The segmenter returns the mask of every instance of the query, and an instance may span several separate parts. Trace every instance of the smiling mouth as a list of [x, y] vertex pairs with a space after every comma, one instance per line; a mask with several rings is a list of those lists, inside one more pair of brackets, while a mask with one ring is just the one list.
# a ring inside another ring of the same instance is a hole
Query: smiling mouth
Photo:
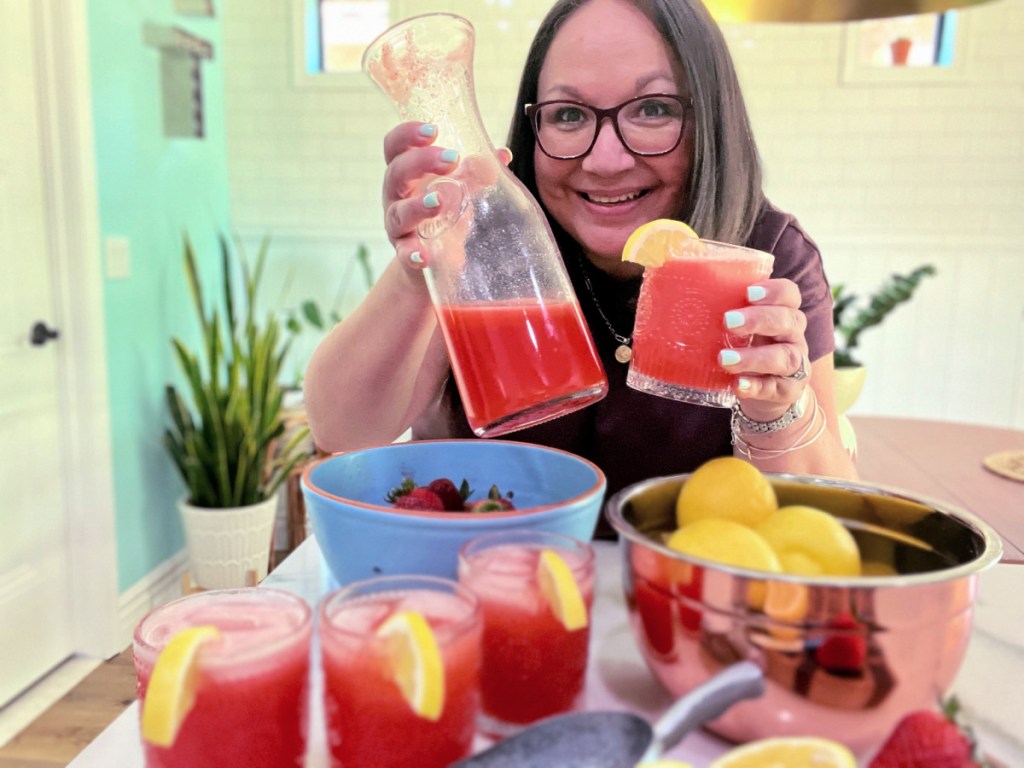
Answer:
[[604, 196], [582, 192], [580, 194], [583, 198], [589, 202], [600, 205], [613, 205], [632, 201], [641, 198], [647, 194], [649, 190], [641, 190], [634, 192], [613, 196]]

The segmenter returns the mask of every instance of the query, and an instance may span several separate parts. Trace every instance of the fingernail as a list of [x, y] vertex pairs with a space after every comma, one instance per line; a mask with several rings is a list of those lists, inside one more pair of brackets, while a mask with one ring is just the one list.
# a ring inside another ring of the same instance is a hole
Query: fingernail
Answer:
[[440, 157], [442, 161], [448, 163], [452, 163], [456, 161], [459, 156], [459, 152], [454, 149], [446, 149], [441, 153]]
[[419, 264], [423, 263], [423, 259], [419, 251], [414, 251], [409, 258], [412, 263]]
[[427, 208], [437, 208], [440, 204], [437, 193], [435, 192], [429, 192], [423, 199], [423, 205]]
[[724, 316], [726, 328], [731, 329], [737, 328], [744, 325], [745, 321], [744, 315], [738, 311], [727, 311]]
[[747, 391], [751, 389], [751, 381], [746, 378], [740, 377], [737, 381], [737, 388], [741, 391]]
[[720, 350], [719, 359], [720, 364], [727, 366], [739, 363], [740, 359], [739, 353], [730, 349]]
[[419, 129], [419, 133], [424, 136], [431, 137], [435, 136], [437, 132], [436, 126], [432, 124], [423, 124]]
[[755, 302], [764, 299], [766, 295], [766, 291], [764, 287], [754, 285], [756, 286], [749, 286], [747, 290], [747, 295], [748, 301]]

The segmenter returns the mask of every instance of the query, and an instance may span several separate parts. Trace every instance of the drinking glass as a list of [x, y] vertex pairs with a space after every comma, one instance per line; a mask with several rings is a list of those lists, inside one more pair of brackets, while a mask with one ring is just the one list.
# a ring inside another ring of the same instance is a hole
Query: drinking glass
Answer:
[[746, 288], [770, 276], [774, 259], [771, 254], [740, 246], [701, 240], [698, 246], [672, 256], [659, 266], [645, 269], [639, 298], [633, 335], [633, 352], [627, 379], [627, 386], [663, 397], [706, 406], [731, 407], [736, 399], [731, 387], [735, 376], [721, 368], [717, 358], [721, 349], [749, 346], [751, 339], [726, 331], [724, 324], [724, 313], [747, 305]]
[[[459, 581], [479, 598], [483, 623], [483, 662], [480, 681], [482, 701], [480, 728], [486, 734], [500, 738], [517, 732], [528, 724], [551, 715], [570, 711], [581, 705], [588, 658], [590, 616], [594, 589], [594, 551], [587, 543], [559, 534], [540, 531], [502, 531], [473, 538], [462, 547], [459, 558]], [[539, 561], [543, 550], [554, 550], [568, 565], [583, 597], [589, 619], [586, 627], [570, 631], [558, 620], [543, 594], [538, 577]]]
[[281, 590], [252, 587], [239, 589], [205, 591], [182, 597], [154, 610], [141, 620], [134, 631], [133, 656], [137, 679], [137, 695], [143, 703], [156, 658], [170, 639], [181, 630], [210, 624], [220, 629], [221, 637], [204, 646], [199, 659], [196, 698], [171, 747], [160, 747], [144, 741], [146, 768], [195, 768], [199, 766], [244, 766], [248, 768], [279, 768], [303, 765], [308, 719], [308, 678], [312, 628], [312, 610], [301, 597]]
[[[425, 576], [386, 576], [355, 582], [325, 598], [319, 610], [319, 634], [324, 675], [324, 702], [332, 766], [348, 768], [399, 768], [413, 765], [423, 768], [445, 768], [471, 752], [480, 703], [479, 686], [481, 623], [478, 603], [473, 594], [452, 580]], [[378, 628], [397, 611], [417, 611], [426, 619], [436, 638], [444, 669], [444, 703], [440, 717], [435, 721], [419, 716], [410, 706], [394, 679], [387, 639], [377, 635]]]
[[367, 47], [362, 68], [393, 101], [403, 119], [429, 122], [437, 127], [436, 145], [459, 151], [460, 162], [451, 175], [430, 178], [419, 194], [437, 193], [437, 214], [417, 228], [427, 253], [428, 268], [423, 270], [471, 430], [479, 437], [497, 436], [561, 416], [597, 401], [607, 393], [608, 382], [546, 218], [533, 196], [499, 159], [480, 118], [473, 85], [472, 66], [475, 32], [469, 21], [453, 14], [436, 13], [410, 18], [389, 29]]

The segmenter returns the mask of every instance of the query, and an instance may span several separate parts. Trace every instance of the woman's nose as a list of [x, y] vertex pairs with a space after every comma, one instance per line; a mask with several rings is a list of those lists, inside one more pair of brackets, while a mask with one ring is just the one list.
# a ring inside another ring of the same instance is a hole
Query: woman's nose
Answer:
[[590, 152], [583, 160], [583, 169], [590, 172], [606, 174], [618, 173], [632, 168], [635, 164], [635, 157], [624, 145], [620, 139], [611, 120], [605, 118], [599, 128], [597, 138]]

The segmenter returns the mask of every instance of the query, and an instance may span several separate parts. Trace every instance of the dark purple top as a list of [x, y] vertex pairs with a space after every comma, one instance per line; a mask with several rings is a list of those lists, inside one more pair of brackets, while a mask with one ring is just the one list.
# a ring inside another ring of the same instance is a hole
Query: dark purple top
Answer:
[[[618, 281], [593, 267], [585, 260], [566, 255], [566, 266], [608, 377], [610, 391], [601, 401], [565, 416], [505, 436], [509, 439], [556, 447], [584, 457], [601, 467], [607, 477], [609, 497], [624, 486], [657, 476], [689, 472], [711, 458], [732, 453], [729, 409], [686, 404], [637, 391], [625, 386], [627, 366], [616, 361], [613, 354], [618, 344], [601, 318], [580, 273], [586, 268], [600, 305], [619, 334], [627, 337], [632, 331], [640, 280]], [[793, 217], [767, 204], [757, 220], [747, 246], [774, 254], [773, 277], [787, 277], [800, 286], [807, 323], [806, 337], [812, 362], [834, 350], [831, 295], [818, 248]], [[449, 377], [442, 394], [414, 424], [413, 439], [472, 437], [453, 377]]]

